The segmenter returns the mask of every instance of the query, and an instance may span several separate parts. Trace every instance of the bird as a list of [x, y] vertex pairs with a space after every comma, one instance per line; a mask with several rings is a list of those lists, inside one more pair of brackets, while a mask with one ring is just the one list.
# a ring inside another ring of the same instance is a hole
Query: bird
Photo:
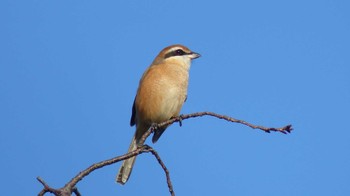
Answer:
[[[183, 105], [187, 98], [187, 93], [189, 76], [189, 72], [192, 60], [200, 57], [200, 54], [192, 51], [184, 45], [176, 44], [167, 47], [160, 51], [160, 52], [143, 74], [139, 82], [139, 84], [132, 108], [132, 113], [130, 121], [130, 126], [136, 125], [136, 130], [129, 147], [128, 152], [133, 151], [144, 144], [140, 140], [142, 136], [153, 124], [162, 122], [178, 116]], [[125, 160], [120, 168], [116, 178], [117, 182], [123, 185], [128, 181], [135, 162], [136, 156], [135, 156]], [[151, 142], [156, 143], [168, 126], [163, 127], [159, 127], [155, 130]]]

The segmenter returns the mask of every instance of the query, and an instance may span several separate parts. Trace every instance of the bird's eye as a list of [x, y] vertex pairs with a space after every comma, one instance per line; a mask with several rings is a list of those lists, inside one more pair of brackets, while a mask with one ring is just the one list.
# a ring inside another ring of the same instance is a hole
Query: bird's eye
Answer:
[[182, 56], [187, 54], [184, 50], [180, 49], [176, 49], [178, 50], [173, 50], [165, 54], [164, 58], [168, 58], [178, 56]]
[[185, 53], [183, 50], [179, 49], [177, 51], [176, 49], [176, 54], [179, 55], [184, 55]]

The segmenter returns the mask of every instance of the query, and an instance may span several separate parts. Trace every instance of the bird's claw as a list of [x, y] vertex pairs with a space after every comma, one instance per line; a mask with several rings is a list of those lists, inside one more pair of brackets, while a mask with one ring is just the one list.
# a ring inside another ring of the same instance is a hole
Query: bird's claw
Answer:
[[151, 127], [153, 127], [153, 131], [157, 130], [159, 127], [160, 126], [156, 123], [152, 123]]
[[178, 118], [179, 126], [182, 127], [183, 114], [182, 116], [182, 114], [178, 116]]

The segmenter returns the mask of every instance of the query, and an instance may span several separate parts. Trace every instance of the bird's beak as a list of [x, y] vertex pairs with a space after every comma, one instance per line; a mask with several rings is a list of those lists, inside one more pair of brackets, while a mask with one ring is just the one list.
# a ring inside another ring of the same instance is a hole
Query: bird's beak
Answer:
[[200, 54], [195, 52], [191, 52], [190, 54], [190, 58], [193, 59], [199, 58], [201, 55]]

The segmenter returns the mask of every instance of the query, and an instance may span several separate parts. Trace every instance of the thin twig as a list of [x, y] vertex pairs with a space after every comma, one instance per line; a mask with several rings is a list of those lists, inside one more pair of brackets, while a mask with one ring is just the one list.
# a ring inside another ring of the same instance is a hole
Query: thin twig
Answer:
[[242, 124], [254, 129], [259, 129], [269, 133], [272, 131], [276, 132], [280, 132], [284, 134], [290, 133], [293, 130], [292, 125], [288, 125], [280, 128], [268, 127], [260, 126], [252, 124], [242, 120], [237, 119], [224, 115], [217, 114], [212, 112], [199, 112], [191, 114], [183, 115], [182, 115], [178, 117], [171, 119], [170, 120], [159, 124], [158, 126], [162, 126], [166, 125], [171, 124], [174, 122], [179, 122], [182, 120], [190, 118], [205, 116], [211, 116], [231, 122]]
[[169, 191], [172, 196], [175, 196], [175, 194], [172, 184], [170, 176], [170, 172], [169, 171], [162, 160], [161, 159], [158, 153], [152, 148], [149, 148], [150, 152], [154, 155], [158, 162], [160, 164], [164, 171], [166, 175], [167, 182]]
[[76, 196], [81, 196], [81, 195], [77, 188], [75, 187], [73, 187], [72, 192], [75, 193]]
[[39, 192], [38, 196], [42, 196], [47, 192], [54, 193], [54, 192], [47, 184], [41, 177], [37, 177], [37, 179], [44, 187], [40, 193]]

